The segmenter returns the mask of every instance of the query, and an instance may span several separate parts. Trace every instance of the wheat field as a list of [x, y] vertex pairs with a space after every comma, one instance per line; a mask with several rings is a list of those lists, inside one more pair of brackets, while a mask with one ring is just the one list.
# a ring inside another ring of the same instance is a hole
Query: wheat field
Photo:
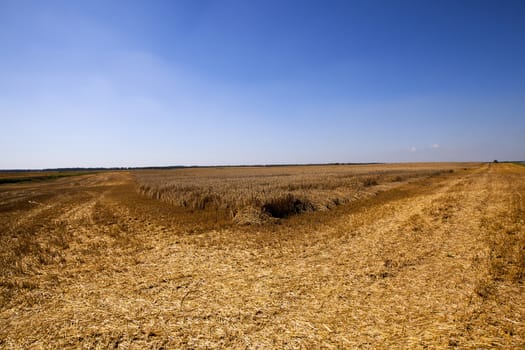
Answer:
[[0, 185], [0, 349], [223, 349], [403, 349], [448, 348], [473, 349], [514, 349], [525, 348], [525, 167], [514, 164], [461, 163], [200, 168], [106, 172]]
[[135, 176], [141, 194], [185, 208], [225, 210], [238, 223], [260, 223], [273, 218], [281, 218], [308, 211], [327, 210], [339, 205], [364, 198], [382, 190], [388, 189], [405, 182], [420, 178], [438, 175], [445, 172], [452, 172], [456, 169], [468, 167], [468, 164], [418, 164], [417, 166], [397, 165], [384, 166], [378, 165], [358, 165], [253, 167], [237, 167], [182, 169], [162, 171], [138, 171]]

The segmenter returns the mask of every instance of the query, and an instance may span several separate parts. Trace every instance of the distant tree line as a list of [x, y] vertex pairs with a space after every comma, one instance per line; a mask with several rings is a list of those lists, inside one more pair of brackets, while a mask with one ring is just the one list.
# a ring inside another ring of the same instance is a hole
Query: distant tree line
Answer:
[[195, 165], [185, 166], [181, 165], [167, 166], [157, 166], [135, 167], [74, 167], [56, 168], [34, 169], [10, 169], [0, 170], [3, 172], [60, 172], [83, 171], [114, 171], [137, 170], [152, 170], [171, 169], [194, 168], [216, 168], [239, 167], [276, 167], [299, 166], [314, 166], [347, 165], [370, 165], [385, 164], [377, 162], [361, 163], [341, 163], [326, 163], [288, 164], [263, 164], [241, 165], [217, 165], [203, 166]]

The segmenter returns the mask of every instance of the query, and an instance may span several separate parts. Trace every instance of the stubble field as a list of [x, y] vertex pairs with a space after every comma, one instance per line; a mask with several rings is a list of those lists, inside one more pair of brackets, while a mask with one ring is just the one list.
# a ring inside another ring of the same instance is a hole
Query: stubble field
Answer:
[[382, 348], [494, 348], [515, 349], [525, 347], [525, 167], [513, 164], [439, 164], [338, 165], [328, 166], [209, 168], [108, 172], [0, 185], [0, 348], [15, 349], [90, 348], [155, 349], [235, 348], [239, 349]]

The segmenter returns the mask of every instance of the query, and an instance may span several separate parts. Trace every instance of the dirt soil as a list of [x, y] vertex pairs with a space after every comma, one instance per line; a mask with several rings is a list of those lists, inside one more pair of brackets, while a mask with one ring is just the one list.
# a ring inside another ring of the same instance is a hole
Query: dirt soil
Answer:
[[102, 173], [35, 183], [0, 185], [0, 349], [109, 348], [136, 349], [204, 349], [208, 348], [269, 349], [353, 348], [374, 349], [408, 348], [525, 349], [525, 167], [511, 164], [483, 164], [478, 167], [406, 183], [368, 198], [329, 211], [308, 213], [266, 225], [239, 226], [222, 222], [213, 214], [180, 209], [138, 194], [130, 172]]

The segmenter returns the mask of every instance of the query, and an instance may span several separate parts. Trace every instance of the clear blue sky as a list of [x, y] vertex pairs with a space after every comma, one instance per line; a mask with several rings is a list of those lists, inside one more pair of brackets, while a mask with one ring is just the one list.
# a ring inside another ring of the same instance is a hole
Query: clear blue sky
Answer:
[[0, 168], [34, 168], [84, 166], [121, 166], [339, 162], [458, 161], [486, 161], [496, 159], [525, 159], [525, 1], [487, 0], [435, 0], [289, 1], [283, 0], [189, 1], [54, 1], [0, 0]]

